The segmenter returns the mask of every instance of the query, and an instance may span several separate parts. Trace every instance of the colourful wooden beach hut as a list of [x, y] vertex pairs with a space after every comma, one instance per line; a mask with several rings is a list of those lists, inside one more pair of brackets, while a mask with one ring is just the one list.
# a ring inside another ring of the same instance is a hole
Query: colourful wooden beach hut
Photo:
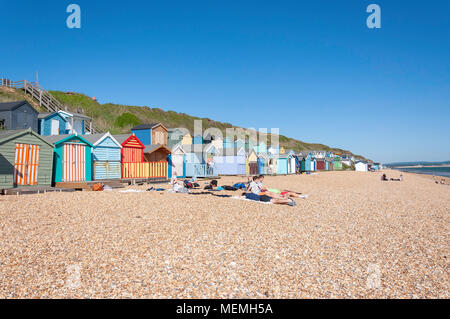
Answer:
[[51, 186], [52, 182], [53, 160], [53, 151], [54, 145], [43, 138], [29, 128], [25, 130], [8, 130], [0, 131], [0, 189], [4, 189], [27, 186]]
[[325, 158], [318, 158], [316, 159], [317, 167], [317, 171], [322, 171], [326, 170], [326, 162]]
[[172, 150], [172, 173], [176, 172], [176, 176], [184, 178], [186, 175], [185, 170], [186, 172], [186, 153], [183, 148], [181, 144], [177, 144]]
[[268, 167], [268, 157], [267, 153], [262, 153], [258, 154], [258, 160], [257, 158], [259, 174], [264, 175], [268, 174], [267, 173]]
[[54, 183], [64, 182], [71, 183], [84, 182], [92, 180], [92, 153], [93, 145], [82, 136], [75, 134], [69, 135], [57, 135], [44, 137], [48, 142], [54, 144], [53, 177]]
[[215, 168], [214, 156], [217, 154], [217, 151], [213, 144], [208, 144], [204, 145], [200, 144], [193, 144], [191, 145], [180, 145], [184, 153], [184, 175], [187, 177], [210, 177], [217, 176]]
[[14, 102], [10, 102], [0, 103], [0, 130], [21, 130], [29, 128], [38, 133], [38, 113], [28, 102], [24, 101], [18, 101]]
[[94, 146], [92, 157], [93, 163], [93, 180], [101, 180], [120, 179], [122, 175], [121, 172], [121, 154], [122, 146], [109, 132], [105, 133], [86, 135], [82, 136]]
[[130, 135], [127, 134], [123, 135], [114, 135], [114, 138], [119, 142], [122, 147], [121, 152], [122, 178], [129, 178], [133, 179], [138, 178], [144, 178], [145, 176], [143, 164], [144, 162], [144, 151], [145, 147], [135, 134]]
[[250, 175], [257, 175], [259, 174], [259, 170], [258, 157], [256, 153], [253, 149], [251, 149], [248, 154], [247, 157], [247, 163], [246, 161], [247, 169], [247, 174]]
[[156, 145], [158, 144], [166, 146], [168, 145], [168, 131], [166, 127], [160, 123], [153, 123], [151, 124], [144, 124], [136, 126], [132, 128], [131, 132], [134, 133], [139, 140], [143, 145]]
[[51, 113], [40, 113], [38, 116], [38, 120], [39, 134], [45, 136], [58, 135], [67, 134], [67, 119], [60, 114], [62, 113], [56, 112]]
[[146, 173], [146, 178], [170, 178], [172, 174], [171, 155], [171, 150], [163, 145], [147, 145], [144, 150], [144, 161]]
[[281, 154], [283, 155], [279, 155], [276, 162], [276, 174], [279, 175], [287, 175], [289, 171], [289, 165], [290, 155], [288, 154]]
[[214, 158], [214, 163], [216, 171], [218, 175], [246, 175], [246, 153], [244, 148], [225, 148], [218, 151], [217, 155]]
[[340, 157], [338, 156], [337, 155], [334, 159], [334, 170], [342, 170], [342, 162]]

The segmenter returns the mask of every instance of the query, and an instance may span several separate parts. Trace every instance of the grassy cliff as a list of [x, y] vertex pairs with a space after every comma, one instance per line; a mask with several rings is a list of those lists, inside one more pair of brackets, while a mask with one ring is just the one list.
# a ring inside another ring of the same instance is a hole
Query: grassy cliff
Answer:
[[[68, 111], [81, 113], [93, 118], [95, 126], [101, 131], [109, 131], [113, 134], [124, 133], [129, 133], [131, 128], [139, 124], [161, 122], [168, 128], [179, 127], [184, 127], [193, 132], [194, 120], [201, 120], [203, 124], [204, 129], [215, 127], [219, 129], [224, 133], [226, 129], [236, 127], [231, 124], [215, 121], [208, 118], [201, 118], [188, 115], [188, 114], [171, 111], [167, 111], [157, 108], [124, 105], [112, 104], [111, 103], [101, 104], [87, 96], [83, 94], [76, 93], [70, 94], [58, 91], [49, 91], [53, 96], [66, 106]], [[323, 150], [346, 154], [353, 154], [349, 151], [331, 147], [321, 144], [308, 143], [284, 136], [280, 135], [280, 145], [288, 149], [293, 149], [294, 151], [317, 150]], [[26, 96], [19, 90], [0, 88], [0, 102], [5, 101], [12, 101], [22, 99], [30, 101], [36, 108], [40, 108], [32, 99]], [[362, 156], [356, 155], [356, 157], [363, 158]]]

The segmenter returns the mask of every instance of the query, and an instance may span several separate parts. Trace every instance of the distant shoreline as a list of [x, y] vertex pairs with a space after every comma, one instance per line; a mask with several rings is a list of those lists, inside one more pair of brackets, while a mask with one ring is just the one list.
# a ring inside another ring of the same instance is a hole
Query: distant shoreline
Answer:
[[441, 165], [422, 165], [400, 166], [392, 167], [392, 169], [409, 168], [437, 168], [446, 167], [450, 167], [450, 164], [445, 164]]
[[[390, 168], [390, 170], [395, 170], [399, 172], [404, 173], [412, 174], [416, 175], [429, 179], [441, 181], [443, 179], [444, 179], [446, 184], [450, 184], [450, 178], [449, 176], [434, 174], [431, 171], [430, 173], [426, 172], [418, 172], [404, 171], [397, 168]], [[437, 177], [438, 179], [435, 178]]]

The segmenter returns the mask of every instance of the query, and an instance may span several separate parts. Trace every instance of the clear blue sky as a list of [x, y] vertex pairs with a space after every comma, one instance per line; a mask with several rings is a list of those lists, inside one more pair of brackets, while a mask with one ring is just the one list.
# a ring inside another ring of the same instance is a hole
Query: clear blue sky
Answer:
[[[424, 160], [450, 160], [450, 1], [355, 0], [341, 1], [123, 1], [71, 1], [5, 1], [0, 12], [1, 37], [0, 62], [0, 76], [17, 80], [34, 78], [35, 71], [39, 71], [41, 84], [47, 89], [75, 91], [98, 97], [100, 101], [162, 108], [228, 122], [245, 127], [279, 127], [283, 135], [309, 142], [318, 142], [351, 150], [381, 162]], [[71, 30], [66, 27], [66, 6], [71, 3], [80, 4], [82, 11], [82, 30]], [[375, 2], [381, 6], [382, 28], [377, 30], [366, 28], [366, 6]]]

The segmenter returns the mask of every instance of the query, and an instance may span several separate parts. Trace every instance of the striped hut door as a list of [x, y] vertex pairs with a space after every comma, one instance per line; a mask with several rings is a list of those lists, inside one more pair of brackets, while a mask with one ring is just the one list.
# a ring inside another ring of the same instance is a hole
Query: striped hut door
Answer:
[[27, 177], [28, 181], [28, 185], [37, 185], [38, 181], [37, 180], [38, 176], [39, 162], [39, 157], [40, 147], [37, 145], [29, 145], [28, 162]]
[[37, 178], [39, 163], [39, 145], [20, 144], [16, 144], [15, 158], [14, 181], [14, 185], [37, 185]]
[[81, 144], [63, 144], [63, 182], [76, 182], [85, 181], [85, 145]]

